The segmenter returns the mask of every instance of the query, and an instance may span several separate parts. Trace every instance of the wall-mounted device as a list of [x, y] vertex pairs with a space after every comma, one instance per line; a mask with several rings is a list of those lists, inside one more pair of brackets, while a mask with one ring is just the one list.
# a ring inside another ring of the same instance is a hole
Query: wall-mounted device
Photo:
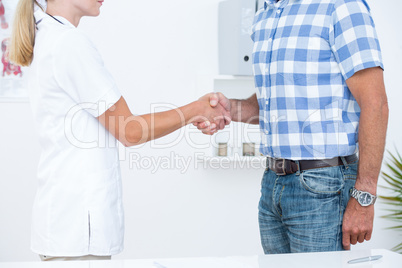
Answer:
[[219, 27], [218, 31], [219, 35], [219, 72], [223, 75], [252, 75], [252, 57], [253, 43], [250, 36], [254, 16], [259, 7], [263, 7], [264, 0], [228, 0], [219, 3]]

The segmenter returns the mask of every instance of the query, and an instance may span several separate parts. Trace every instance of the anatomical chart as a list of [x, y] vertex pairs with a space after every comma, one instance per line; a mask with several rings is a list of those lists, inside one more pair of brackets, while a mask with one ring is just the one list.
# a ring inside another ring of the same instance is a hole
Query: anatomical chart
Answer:
[[0, 0], [0, 32], [1, 54], [1, 59], [0, 90], [0, 102], [2, 98], [28, 98], [28, 93], [26, 85], [24, 79], [25, 76], [24, 69], [14, 64], [9, 61], [9, 56], [8, 49], [10, 44], [10, 40], [15, 9], [18, 2], [17, 0]]

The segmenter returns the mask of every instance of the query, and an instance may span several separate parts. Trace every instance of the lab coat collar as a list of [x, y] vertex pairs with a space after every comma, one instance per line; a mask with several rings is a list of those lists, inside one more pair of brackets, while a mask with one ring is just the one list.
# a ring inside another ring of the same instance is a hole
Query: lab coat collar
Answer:
[[63, 17], [59, 16], [53, 16], [56, 18], [65, 25], [75, 28], [76, 28], [73, 24]]
[[[36, 24], [39, 24], [43, 19], [48, 18], [52, 19], [53, 21], [53, 18], [42, 10], [43, 9], [38, 8], [34, 13], [34, 17], [35, 17]], [[55, 18], [65, 25], [69, 27], [77, 28], [73, 25], [73, 24], [63, 17], [59, 16], [54, 16], [54, 18]]]
[[47, 16], [48, 15], [39, 8], [34, 12], [35, 21], [36, 23], [37, 24]]

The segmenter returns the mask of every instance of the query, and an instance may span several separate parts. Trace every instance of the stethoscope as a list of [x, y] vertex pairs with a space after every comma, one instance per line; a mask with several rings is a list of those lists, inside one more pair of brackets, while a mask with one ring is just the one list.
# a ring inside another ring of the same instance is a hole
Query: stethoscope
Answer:
[[[65, 24], [53, 16], [47, 13], [46, 14], [58, 22], [64, 25]], [[36, 25], [37, 25], [44, 19], [40, 19], [37, 23], [36, 21]]]
[[48, 15], [58, 22], [62, 24], [65, 24], [63, 23], [59, 20], [53, 16], [47, 13], [46, 14]]

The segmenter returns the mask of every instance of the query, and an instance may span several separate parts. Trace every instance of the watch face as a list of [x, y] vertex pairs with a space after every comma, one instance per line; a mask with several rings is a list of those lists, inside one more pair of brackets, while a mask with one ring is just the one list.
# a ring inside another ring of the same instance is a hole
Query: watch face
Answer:
[[361, 205], [367, 205], [371, 204], [372, 200], [372, 198], [370, 194], [366, 193], [361, 193], [360, 197], [359, 195], [359, 200], [358, 200]]

